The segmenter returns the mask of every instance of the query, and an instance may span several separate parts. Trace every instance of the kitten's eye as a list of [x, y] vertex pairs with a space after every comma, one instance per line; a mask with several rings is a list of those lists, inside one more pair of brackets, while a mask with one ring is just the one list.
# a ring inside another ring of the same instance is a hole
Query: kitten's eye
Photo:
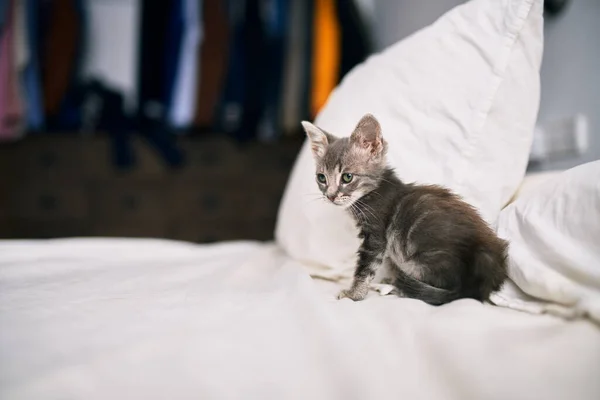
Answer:
[[317, 173], [317, 178], [318, 182], [322, 183], [326, 183], [326, 176], [324, 174], [320, 173], [318, 175]]
[[344, 173], [342, 176], [342, 181], [345, 183], [350, 183], [352, 181], [353, 177], [354, 176], [350, 173]]

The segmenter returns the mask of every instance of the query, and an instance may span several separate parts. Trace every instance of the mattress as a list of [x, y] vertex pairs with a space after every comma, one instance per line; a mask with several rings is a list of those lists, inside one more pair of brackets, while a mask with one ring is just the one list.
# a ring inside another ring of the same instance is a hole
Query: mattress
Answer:
[[0, 399], [391, 399], [600, 399], [600, 328], [585, 320], [567, 321], [545, 315], [531, 315], [465, 299], [436, 308], [415, 300], [372, 294], [363, 302], [334, 301], [337, 284], [311, 279], [304, 266], [289, 259], [275, 244], [242, 242], [202, 245], [147, 239], [65, 239], [44, 241], [0, 241]]

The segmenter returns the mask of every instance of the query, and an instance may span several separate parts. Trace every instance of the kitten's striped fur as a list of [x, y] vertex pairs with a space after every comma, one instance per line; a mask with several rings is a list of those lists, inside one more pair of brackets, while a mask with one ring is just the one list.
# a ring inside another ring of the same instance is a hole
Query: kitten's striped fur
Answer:
[[363, 300], [367, 293], [369, 285], [378, 269], [385, 266], [392, 275], [392, 282], [404, 296], [419, 299], [436, 306], [461, 298], [471, 298], [483, 301], [488, 300], [491, 293], [500, 289], [507, 276], [507, 243], [499, 238], [472, 207], [448, 190], [438, 186], [428, 186], [402, 183], [387, 165], [385, 156], [387, 145], [382, 136], [379, 122], [368, 113], [362, 118], [349, 138], [338, 138], [307, 122], [302, 122], [309, 138], [316, 163], [317, 183], [323, 194], [336, 205], [344, 207], [352, 214], [360, 231], [361, 245], [358, 251], [358, 259], [352, 287], [339, 293], [338, 298], [348, 297], [354, 300]]

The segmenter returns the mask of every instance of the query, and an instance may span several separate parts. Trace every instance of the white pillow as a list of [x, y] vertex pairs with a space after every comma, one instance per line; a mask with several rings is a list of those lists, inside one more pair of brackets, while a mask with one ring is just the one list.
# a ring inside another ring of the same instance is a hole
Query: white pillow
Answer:
[[[600, 160], [568, 170], [541, 184], [529, 193], [524, 194], [502, 211], [498, 223], [498, 234], [509, 241], [509, 277], [526, 294], [535, 298], [558, 304], [561, 308], [551, 304], [537, 303], [528, 311], [541, 312], [545, 311], [566, 316], [588, 315], [600, 323]], [[524, 299], [517, 293], [510, 293], [510, 287], [499, 295], [505, 299]], [[501, 301], [499, 305], [520, 308], [516, 306]], [[498, 304], [498, 298], [493, 301]]]
[[[370, 58], [350, 72], [331, 96], [316, 120], [317, 125], [337, 135], [348, 136], [363, 114], [372, 113], [381, 123], [384, 136], [389, 143], [388, 158], [400, 178], [408, 182], [437, 183], [453, 189], [481, 211], [486, 220], [493, 223], [502, 207], [508, 202], [524, 176], [539, 100], [539, 72], [542, 50], [542, 0], [474, 0], [450, 11], [432, 25]], [[293, 257], [312, 265], [311, 274], [331, 279], [351, 276], [358, 243], [355, 226], [344, 211], [317, 200], [319, 194], [314, 175], [314, 163], [306, 142], [295, 164], [280, 208], [276, 232], [276, 240]]]

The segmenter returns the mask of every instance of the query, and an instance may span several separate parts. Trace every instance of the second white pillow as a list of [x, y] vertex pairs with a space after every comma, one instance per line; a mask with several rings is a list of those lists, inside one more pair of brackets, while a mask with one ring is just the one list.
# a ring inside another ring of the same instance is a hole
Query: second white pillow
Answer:
[[600, 323], [600, 161], [595, 161], [566, 171], [548, 180], [529, 192], [524, 194], [502, 211], [498, 223], [498, 234], [509, 241], [509, 276], [524, 294], [550, 303], [534, 302], [512, 289], [509, 284], [494, 302], [508, 307], [519, 308], [535, 312], [548, 312], [567, 316], [588, 315]]

